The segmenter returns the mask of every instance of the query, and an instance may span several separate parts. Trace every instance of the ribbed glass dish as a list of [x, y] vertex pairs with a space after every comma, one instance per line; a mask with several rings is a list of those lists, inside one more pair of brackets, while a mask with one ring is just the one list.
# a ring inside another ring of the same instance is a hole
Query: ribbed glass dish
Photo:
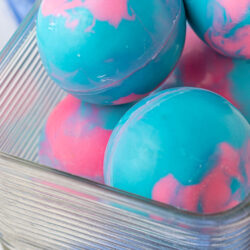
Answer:
[[18, 30], [0, 55], [0, 221], [0, 237], [3, 243], [10, 249], [153, 249], [249, 249], [250, 243], [250, 201], [249, 197], [240, 205], [229, 211], [215, 215], [202, 216], [186, 212], [148, 200], [83, 179], [60, 172], [37, 164], [38, 144], [41, 129], [50, 111], [66, 95], [48, 77], [41, 63], [36, 44], [35, 20], [40, 1], [38, 1]]

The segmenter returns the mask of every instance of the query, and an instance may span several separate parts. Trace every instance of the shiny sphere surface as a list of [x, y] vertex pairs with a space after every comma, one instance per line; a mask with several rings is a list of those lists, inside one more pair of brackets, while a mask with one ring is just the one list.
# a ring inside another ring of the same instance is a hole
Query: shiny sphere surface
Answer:
[[237, 205], [247, 196], [250, 190], [250, 164], [249, 160], [250, 150], [250, 126], [237, 109], [222, 97], [206, 90], [191, 88], [177, 88], [157, 93], [142, 100], [129, 110], [122, 118], [113, 132], [108, 144], [105, 155], [104, 173], [105, 183], [114, 187], [187, 210], [205, 214], [221, 212]]
[[184, 0], [187, 12], [188, 19], [191, 25], [199, 36], [211, 47], [218, 52], [226, 56], [245, 59], [250, 59], [250, 0], [239, 0], [235, 1], [229, 0]]
[[163, 82], [174, 67], [178, 60], [182, 51], [185, 37], [185, 14], [182, 0], [76, 0], [44, 0], [39, 11], [37, 23], [37, 37], [40, 54], [44, 65], [51, 78], [62, 88], [69, 93], [87, 102], [98, 104], [120, 104], [132, 102], [145, 96]]

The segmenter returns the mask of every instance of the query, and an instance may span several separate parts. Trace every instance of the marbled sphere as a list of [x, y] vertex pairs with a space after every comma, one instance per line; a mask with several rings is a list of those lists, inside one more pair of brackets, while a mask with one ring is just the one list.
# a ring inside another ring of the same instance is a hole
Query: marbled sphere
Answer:
[[220, 96], [209, 91], [196, 88], [177, 88], [157, 93], [142, 100], [129, 110], [122, 118], [113, 132], [108, 144], [105, 155], [104, 168], [105, 183], [114, 187], [187, 210], [204, 214], [217, 213], [232, 208], [241, 202], [248, 194], [250, 190], [250, 127], [248, 123], [238, 110], [226, 100]]
[[250, 59], [250, 0], [236, 0], [238, 1], [230, 0], [184, 0], [185, 5], [187, 12], [187, 17], [191, 25], [200, 37], [211, 47], [218, 52], [226, 56], [237, 58]]
[[157, 90], [157, 91], [173, 87], [197, 87], [209, 90], [221, 95], [233, 104], [244, 116], [250, 122], [250, 60], [234, 59], [222, 56], [214, 51], [202, 41], [201, 41], [188, 24], [186, 39], [184, 49], [181, 57], [175, 69], [170, 76]]
[[113, 129], [121, 117], [128, 109], [132, 105], [108, 106], [98, 106], [91, 104], [85, 103], [78, 99], [69, 95], [58, 104], [49, 116], [40, 140], [39, 159], [40, 163], [75, 175], [91, 179], [96, 181], [103, 182], [103, 167], [104, 153], [110, 136]]
[[44, 66], [52, 79], [67, 92], [87, 102], [99, 104], [121, 104], [135, 101], [145, 96], [162, 83], [174, 67], [178, 60], [182, 51], [185, 37], [185, 14], [182, 0], [71, 0], [44, 0], [39, 11], [37, 25], [37, 37], [39, 49]]

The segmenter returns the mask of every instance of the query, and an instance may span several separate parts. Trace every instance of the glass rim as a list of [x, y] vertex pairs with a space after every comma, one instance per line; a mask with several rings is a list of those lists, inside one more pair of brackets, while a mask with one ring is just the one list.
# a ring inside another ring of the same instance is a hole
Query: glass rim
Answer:
[[127, 202], [139, 205], [146, 208], [153, 213], [158, 215], [163, 218], [167, 218], [169, 215], [174, 216], [180, 220], [190, 221], [191, 224], [197, 223], [199, 222], [202, 228], [203, 223], [206, 227], [210, 224], [218, 223], [222, 225], [225, 225], [234, 223], [249, 217], [250, 211], [250, 195], [247, 196], [245, 200], [238, 205], [233, 208], [219, 213], [211, 214], [201, 214], [192, 212], [177, 208], [173, 206], [169, 205], [156, 201], [137, 195], [115, 188], [99, 183], [93, 181], [82, 177], [77, 176], [33, 162], [14, 156], [1, 152], [0, 153], [0, 162], [10, 162], [16, 164], [21, 167], [26, 167], [26, 169], [32, 169], [36, 168], [36, 170], [52, 174], [68, 180], [73, 180], [76, 185], [89, 188], [89, 190], [96, 191], [107, 194], [113, 198], [125, 199]]

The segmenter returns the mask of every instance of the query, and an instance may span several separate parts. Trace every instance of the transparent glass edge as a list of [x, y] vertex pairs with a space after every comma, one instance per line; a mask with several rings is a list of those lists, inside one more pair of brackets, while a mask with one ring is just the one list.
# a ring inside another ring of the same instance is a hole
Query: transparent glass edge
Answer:
[[250, 195], [240, 204], [232, 209], [221, 213], [208, 215], [202, 215], [178, 209], [174, 207], [170, 206], [148, 199], [120, 190], [101, 184], [76, 176], [54, 169], [32, 162], [13, 156], [0, 152], [0, 161], [7, 166], [10, 163], [15, 164], [19, 169], [23, 168], [35, 170], [41, 173], [52, 174], [60, 178], [63, 178], [67, 181], [74, 181], [75, 186], [79, 191], [83, 186], [88, 187], [89, 192], [96, 191], [108, 193], [108, 195], [119, 203], [120, 197], [127, 201], [128, 205], [132, 205], [136, 203], [140, 207], [146, 207], [148, 211], [154, 214], [159, 214], [162, 218], [172, 216], [178, 217], [179, 221], [183, 220], [187, 221], [191, 220], [192, 224], [199, 222], [204, 225], [217, 223], [223, 225], [229, 225], [244, 219], [249, 218], [250, 212]]

